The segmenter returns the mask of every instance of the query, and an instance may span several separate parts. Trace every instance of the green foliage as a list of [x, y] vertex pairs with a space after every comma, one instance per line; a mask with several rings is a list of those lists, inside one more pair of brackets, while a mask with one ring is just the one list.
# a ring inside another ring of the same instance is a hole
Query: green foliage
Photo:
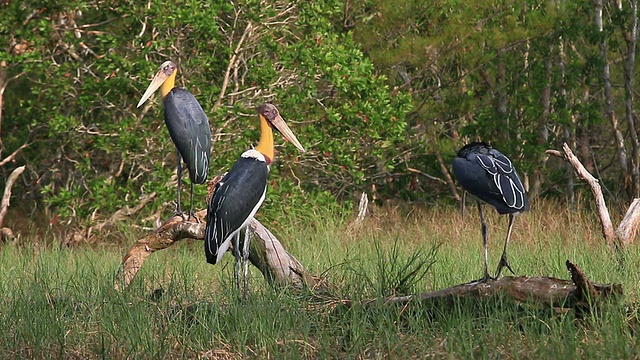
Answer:
[[[339, 16], [342, 8], [338, 1], [268, 5], [253, 0], [239, 3], [187, 1], [175, 7], [162, 3], [139, 4], [120, 1], [101, 3], [66, 1], [56, 3], [13, 1], [4, 6], [0, 20], [4, 25], [0, 39], [11, 47], [3, 56], [8, 76], [22, 74], [7, 89], [2, 134], [16, 134], [3, 143], [10, 150], [27, 141], [31, 143], [20, 159], [33, 165], [34, 188], [27, 191], [42, 195], [45, 205], [64, 218], [88, 219], [91, 214], [107, 215], [122, 207], [134, 205], [138, 197], [155, 191], [158, 196], [154, 204], [172, 210], [170, 203], [175, 198], [174, 149], [163, 122], [161, 104], [155, 101], [141, 110], [133, 108], [158, 65], [169, 57], [179, 64], [178, 84], [192, 91], [208, 114], [215, 135], [210, 175], [214, 176], [229, 169], [238, 156], [258, 140], [255, 106], [266, 100], [275, 103], [309, 151], [307, 155], [294, 154], [289, 147], [279, 148], [279, 160], [273, 168], [270, 196], [296, 205], [316, 198], [321, 205], [332, 202], [327, 195], [350, 199], [353, 190], [362, 190], [375, 181], [372, 175], [388, 169], [393, 145], [404, 140], [404, 115], [410, 107], [408, 96], [392, 94], [372, 65], [364, 56], [350, 34], [340, 34], [331, 21]], [[204, 199], [205, 186], [197, 186], [196, 198]], [[243, 38], [243, 30], [251, 23], [255, 31]], [[284, 209], [276, 200], [270, 202], [274, 212]], [[233, 55], [241, 56], [238, 63], [230, 63]], [[235, 65], [235, 69], [225, 81], [225, 73]], [[222, 94], [224, 81], [230, 86]], [[149, 206], [146, 213], [157, 210]]]
[[[543, 186], [553, 187], [567, 175], [562, 163], [545, 162], [544, 150], [561, 147], [562, 143], [579, 144], [584, 149], [590, 146], [597, 147], [597, 151], [578, 154], [584, 157], [596, 156], [598, 163], [608, 163], [617, 150], [611, 146], [612, 128], [602, 115], [605, 104], [602, 97], [604, 59], [600, 52], [599, 42], [605, 39], [610, 60], [625, 52], [632, 16], [629, 5], [619, 8], [612, 2], [605, 2], [604, 31], [599, 33], [594, 21], [594, 3], [586, 1], [556, 3], [544, 2], [511, 3], [489, 0], [471, 2], [447, 1], [428, 4], [415, 0], [394, 1], [363, 0], [350, 3], [344, 22], [378, 70], [386, 74], [391, 86], [408, 90], [414, 105], [407, 117], [407, 139], [401, 148], [408, 166], [436, 176], [442, 173], [441, 166], [431, 155], [439, 151], [448, 165], [456, 150], [470, 140], [485, 140], [511, 156], [521, 173], [546, 183], [532, 190], [534, 197], [544, 191]], [[404, 172], [395, 177], [398, 188], [424, 189], [416, 184], [420, 175]], [[623, 64], [610, 61], [613, 83], [623, 84]], [[621, 90], [616, 90], [614, 108], [619, 118], [626, 112]], [[619, 182], [620, 168], [615, 165], [601, 171], [599, 175]], [[422, 196], [449, 190], [443, 184], [431, 183]], [[632, 142], [634, 135], [625, 133], [626, 142]], [[411, 192], [401, 192], [402, 197], [411, 198]], [[620, 187], [616, 196], [624, 195], [624, 189]], [[621, 129], [627, 125], [620, 122]]]
[[[602, 69], [604, 62], [599, 42], [604, 40], [609, 55], [626, 52], [626, 37], [632, 15], [627, 8], [605, 3], [604, 29], [600, 33], [594, 22], [592, 2], [553, 3], [538, 1], [523, 4], [486, 0], [473, 2], [447, 1], [429, 4], [417, 0], [387, 1], [374, 0], [294, 2], [226, 1], [185, 1], [174, 7], [160, 2], [142, 4], [126, 1], [91, 2], [68, 0], [64, 1], [10, 1], [0, 4], [0, 41], [7, 50], [0, 53], [0, 72], [9, 79], [2, 116], [2, 155], [29, 143], [16, 160], [30, 165], [22, 194], [30, 206], [44, 205], [63, 217], [107, 216], [122, 207], [134, 205], [141, 196], [155, 191], [158, 198], [141, 213], [170, 212], [175, 195], [175, 152], [164, 125], [161, 102], [155, 97], [140, 110], [134, 107], [159, 64], [170, 58], [179, 64], [178, 84], [192, 91], [209, 116], [215, 141], [210, 172], [211, 176], [227, 171], [240, 154], [258, 140], [255, 106], [266, 101], [275, 103], [309, 152], [300, 154], [277, 137], [278, 157], [272, 168], [270, 199], [262, 211], [272, 219], [285, 209], [285, 203], [327, 205], [334, 199], [352, 201], [364, 190], [377, 199], [427, 200], [451, 193], [443, 174], [459, 146], [478, 139], [490, 142], [513, 159], [522, 175], [534, 180], [533, 195], [559, 192], [557, 185], [568, 175], [563, 163], [546, 161], [543, 151], [569, 141], [581, 150], [579, 157], [593, 159], [593, 167], [610, 162], [617, 152], [611, 141], [611, 125], [604, 113]], [[616, 162], [598, 169], [604, 183], [620, 182], [621, 166]], [[613, 84], [624, 84], [623, 61], [610, 61]], [[195, 187], [199, 208], [204, 207], [205, 186]], [[619, 121], [623, 137], [632, 138], [627, 121]], [[625, 110], [622, 100], [613, 104], [620, 120]], [[614, 86], [614, 96], [622, 99], [624, 86]], [[6, 178], [11, 168], [0, 169]]]

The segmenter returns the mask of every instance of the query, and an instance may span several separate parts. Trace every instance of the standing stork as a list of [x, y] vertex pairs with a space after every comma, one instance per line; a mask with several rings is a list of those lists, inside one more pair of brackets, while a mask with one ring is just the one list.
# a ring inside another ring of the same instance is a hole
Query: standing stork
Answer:
[[504, 266], [513, 273], [507, 258], [507, 248], [513, 225], [515, 216], [531, 208], [523, 186], [511, 161], [503, 154], [486, 143], [482, 142], [473, 142], [466, 145], [458, 151], [457, 156], [453, 161], [453, 173], [465, 191], [476, 197], [481, 223], [482, 234], [484, 243], [484, 276], [482, 280], [487, 282], [490, 278], [488, 271], [488, 241], [487, 228], [483, 213], [481, 201], [492, 205], [499, 214], [509, 214], [509, 224], [503, 251], [500, 261], [497, 268], [495, 278], [499, 277]]
[[189, 217], [194, 217], [193, 208], [193, 196], [194, 184], [202, 184], [206, 181], [208, 174], [211, 143], [211, 131], [208, 118], [201, 106], [192, 94], [186, 89], [174, 86], [177, 72], [177, 65], [171, 61], [167, 61], [162, 64], [136, 107], [143, 105], [160, 87], [164, 106], [164, 120], [177, 151], [177, 179], [178, 183], [176, 215], [182, 215], [181, 199], [182, 169], [181, 159], [184, 159], [191, 180]]
[[[248, 263], [250, 234], [247, 226], [265, 200], [269, 167], [275, 156], [273, 130], [274, 128], [303, 153], [305, 150], [285, 122], [274, 105], [266, 103], [258, 107], [258, 115], [260, 126], [260, 139], [256, 148], [245, 151], [235, 163], [229, 172], [217, 183], [207, 209], [207, 219], [204, 240], [206, 258], [208, 263], [215, 264], [220, 261], [234, 238], [233, 254], [236, 259], [235, 271], [237, 288], [246, 296], [248, 277]], [[241, 247], [240, 240], [243, 230], [245, 237]]]

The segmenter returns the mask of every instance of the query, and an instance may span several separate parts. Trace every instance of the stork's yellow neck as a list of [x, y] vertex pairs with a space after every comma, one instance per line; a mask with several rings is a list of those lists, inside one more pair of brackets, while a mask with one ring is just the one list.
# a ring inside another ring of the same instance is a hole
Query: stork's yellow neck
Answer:
[[259, 115], [260, 125], [260, 139], [258, 144], [256, 150], [263, 154], [267, 159], [267, 163], [271, 163], [273, 160], [275, 155], [274, 146], [274, 140], [273, 131], [271, 127], [265, 118], [261, 115]]
[[162, 85], [161, 88], [162, 99], [164, 100], [169, 93], [175, 86], [175, 81], [177, 72], [177, 68], [165, 81]]

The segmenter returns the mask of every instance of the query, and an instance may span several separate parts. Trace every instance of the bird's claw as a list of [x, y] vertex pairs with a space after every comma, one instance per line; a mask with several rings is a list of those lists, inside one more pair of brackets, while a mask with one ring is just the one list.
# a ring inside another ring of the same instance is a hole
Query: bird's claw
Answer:
[[496, 280], [497, 278], [492, 277], [487, 273], [486, 273], [480, 278], [472, 281], [469, 283], [487, 283], [487, 282]]
[[495, 278], [498, 279], [500, 275], [503, 268], [505, 267], [510, 271], [512, 275], [515, 275], [515, 273], [511, 267], [509, 263], [505, 252], [502, 255], [496, 271], [496, 275]]
[[173, 217], [180, 217], [184, 220], [188, 220], [186, 219], [185, 219], [185, 215], [183, 211], [176, 209], [177, 210], [170, 216]]
[[186, 220], [191, 221], [189, 220], [194, 219], [196, 223], [201, 224], [202, 222], [196, 215], [193, 211], [190, 211], [188, 215], [188, 219]]

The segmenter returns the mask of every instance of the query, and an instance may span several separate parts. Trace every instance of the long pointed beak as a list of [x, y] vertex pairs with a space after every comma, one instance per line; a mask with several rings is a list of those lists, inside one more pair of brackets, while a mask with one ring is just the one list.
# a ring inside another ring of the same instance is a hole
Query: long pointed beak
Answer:
[[146, 90], [141, 99], [137, 105], [138, 108], [148, 100], [168, 78], [163, 71], [159, 71], [154, 77], [152, 81]]
[[305, 150], [291, 130], [286, 123], [282, 117], [278, 114], [272, 123], [281, 134], [297, 148], [304, 154]]

